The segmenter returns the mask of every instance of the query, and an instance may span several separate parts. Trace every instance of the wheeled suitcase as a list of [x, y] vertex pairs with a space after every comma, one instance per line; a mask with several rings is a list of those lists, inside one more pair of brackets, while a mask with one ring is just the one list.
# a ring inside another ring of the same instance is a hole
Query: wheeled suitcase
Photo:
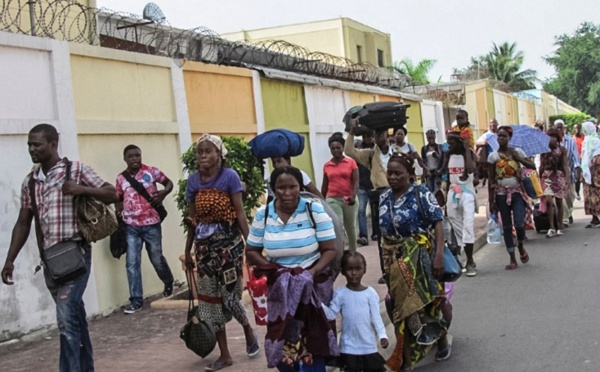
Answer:
[[[539, 211], [539, 204], [534, 206], [534, 210], [533, 215], [536, 232], [542, 234], [547, 233], [550, 228], [549, 218], [547, 213], [543, 213]], [[556, 211], [554, 215], [555, 226], [558, 226], [558, 221]]]

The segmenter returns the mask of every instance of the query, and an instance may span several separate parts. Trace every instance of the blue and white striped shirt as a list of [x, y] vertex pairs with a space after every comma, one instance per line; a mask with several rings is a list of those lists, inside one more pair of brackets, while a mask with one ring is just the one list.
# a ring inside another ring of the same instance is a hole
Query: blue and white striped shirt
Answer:
[[569, 136], [564, 136], [561, 144], [567, 151], [568, 164], [570, 169], [570, 182], [573, 183], [577, 182], [576, 175], [576, 168], [581, 167], [580, 159], [577, 147], [575, 141]]
[[320, 258], [319, 242], [331, 240], [336, 238], [332, 220], [320, 203], [314, 202], [310, 205], [316, 226], [313, 226], [307, 200], [300, 197], [297, 209], [285, 224], [277, 214], [274, 201], [269, 204], [268, 218], [265, 225], [265, 207], [260, 207], [255, 216], [247, 240], [248, 245], [258, 248], [264, 248], [267, 255], [267, 259], [286, 267], [297, 267], [308, 268]]

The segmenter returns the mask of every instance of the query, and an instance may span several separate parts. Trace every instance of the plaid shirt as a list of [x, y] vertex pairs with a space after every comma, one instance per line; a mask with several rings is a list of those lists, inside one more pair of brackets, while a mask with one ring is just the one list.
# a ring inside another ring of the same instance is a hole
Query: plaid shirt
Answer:
[[563, 141], [561, 144], [567, 150], [567, 154], [568, 162], [570, 173], [570, 182], [573, 183], [577, 182], [576, 175], [576, 168], [581, 166], [579, 154], [576, 144], [572, 137], [568, 136], [564, 136]]
[[[35, 195], [43, 239], [43, 248], [46, 249], [60, 242], [67, 240], [81, 240], [78, 227], [72, 195], [63, 195], [62, 189], [65, 179], [66, 163], [60, 161], [44, 175], [39, 164], [35, 165], [30, 173], [24, 179], [21, 190], [21, 208], [32, 209], [29, 187], [29, 181], [32, 176], [35, 181]], [[92, 168], [77, 161], [72, 161], [71, 178], [76, 182], [92, 187], [101, 187], [105, 182], [95, 172]]]

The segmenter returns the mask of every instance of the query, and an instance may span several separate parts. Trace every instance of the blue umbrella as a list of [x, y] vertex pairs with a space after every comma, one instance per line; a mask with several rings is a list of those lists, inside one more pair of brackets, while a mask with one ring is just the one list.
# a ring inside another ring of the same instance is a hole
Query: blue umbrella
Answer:
[[[538, 154], [545, 153], [550, 151], [549, 147], [550, 137], [543, 132], [527, 125], [510, 125], [513, 129], [513, 135], [509, 143], [509, 146], [515, 148], [519, 148], [525, 152], [526, 156], [530, 157]], [[488, 136], [487, 143], [491, 146], [494, 151], [497, 151], [499, 147], [496, 134]]]

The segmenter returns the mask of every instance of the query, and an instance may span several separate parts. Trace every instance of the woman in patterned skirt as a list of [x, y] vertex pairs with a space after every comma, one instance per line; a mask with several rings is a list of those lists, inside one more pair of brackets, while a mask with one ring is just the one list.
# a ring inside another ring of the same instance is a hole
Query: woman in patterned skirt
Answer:
[[546, 132], [551, 138], [549, 146], [551, 151], [541, 155], [541, 163], [539, 171], [543, 193], [543, 197], [545, 202], [548, 216], [554, 216], [554, 204], [556, 199], [557, 218], [558, 226], [555, 226], [554, 218], [549, 218], [549, 223], [550, 227], [547, 233], [547, 238], [551, 238], [563, 235], [561, 230], [563, 217], [563, 204], [562, 200], [567, 197], [568, 188], [567, 177], [569, 173], [566, 149], [559, 145], [562, 140], [562, 134], [557, 130], [553, 128]]
[[214, 324], [218, 344], [221, 354], [217, 360], [205, 368], [206, 371], [216, 371], [229, 366], [233, 363], [228, 347], [225, 324], [234, 318], [244, 327], [247, 353], [251, 358], [259, 352], [259, 344], [246, 316], [245, 310], [241, 303], [243, 286], [242, 281], [242, 269], [244, 246], [242, 237], [247, 238], [249, 229], [242, 202], [242, 185], [238, 174], [233, 170], [224, 166], [227, 150], [218, 136], [205, 134], [198, 140], [196, 157], [199, 165], [199, 170], [190, 176], [187, 183], [186, 200], [189, 206], [188, 236], [185, 251], [186, 267], [190, 270], [195, 268], [190, 249], [194, 246], [198, 277], [197, 285], [199, 305], [199, 315], [201, 319], [210, 319]]

